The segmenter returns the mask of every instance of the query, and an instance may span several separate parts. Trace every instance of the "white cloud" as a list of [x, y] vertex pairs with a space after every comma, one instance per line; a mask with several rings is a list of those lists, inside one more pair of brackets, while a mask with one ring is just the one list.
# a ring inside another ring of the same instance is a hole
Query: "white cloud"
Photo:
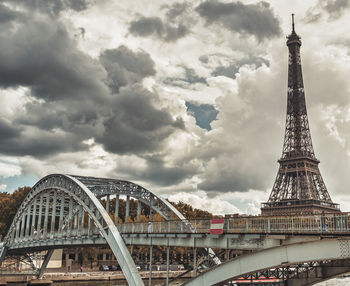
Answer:
[[21, 168], [18, 163], [18, 160], [15, 158], [0, 156], [0, 177], [6, 178], [8, 177], [17, 176], [21, 174]]
[[[30, 173], [41, 177], [50, 173], [68, 173], [97, 176], [111, 176], [136, 181], [146, 187], [167, 196], [172, 200], [182, 200], [196, 207], [218, 213], [259, 213], [260, 203], [266, 201], [275, 178], [282, 149], [285, 118], [288, 50], [283, 36], [258, 44], [253, 38], [243, 38], [239, 35], [229, 31], [203, 25], [193, 10], [190, 32], [185, 38], [171, 44], [149, 38], [135, 37], [128, 33], [129, 22], [140, 15], [154, 16], [165, 12], [162, 8], [164, 1], [156, 0], [145, 5], [143, 0], [131, 1], [100, 1], [82, 13], [72, 12], [63, 13], [62, 21], [67, 25], [72, 36], [82, 27], [86, 30], [84, 37], [74, 37], [80, 50], [96, 58], [102, 50], [125, 45], [133, 51], [143, 50], [150, 54], [155, 63], [156, 74], [142, 83], [157, 94], [152, 100], [157, 107], [168, 110], [173, 118], [183, 118], [186, 127], [172, 134], [158, 150], [139, 156], [110, 154], [92, 139], [86, 142], [89, 148], [85, 151], [60, 153], [43, 158], [28, 157], [0, 159], [0, 176], [7, 177]], [[350, 186], [350, 177], [346, 174], [350, 166], [350, 130], [349, 117], [350, 103], [348, 75], [350, 71], [349, 44], [343, 40], [348, 28], [348, 17], [342, 17], [335, 21], [321, 21], [316, 24], [306, 24], [301, 21], [307, 10], [316, 3], [297, 2], [294, 6], [297, 33], [302, 37], [302, 62], [311, 130], [316, 156], [322, 160], [321, 171], [334, 202], [342, 202], [346, 210], [350, 204], [343, 195], [347, 193]], [[161, 156], [165, 168], [182, 168], [190, 166], [194, 173], [192, 177], [187, 177], [175, 185], [159, 186], [156, 181], [136, 179], [136, 174], [148, 173], [148, 157]], [[16, 118], [25, 104], [27, 88], [0, 90], [1, 115], [9, 122]], [[211, 124], [212, 130], [208, 132], [198, 127], [193, 117], [186, 112], [185, 101], [212, 104], [219, 110], [217, 120]], [[212, 72], [220, 65], [225, 66], [251, 55], [262, 56], [269, 60], [269, 66], [244, 66], [238, 70], [236, 79], [220, 76], [212, 76]], [[279, 17], [285, 34], [290, 32], [290, 7], [282, 1], [272, 0], [271, 6]], [[206, 79], [206, 83], [187, 83], [182, 86], [176, 86], [166, 83], [166, 79], [184, 77], [185, 68], [191, 68], [198, 76]], [[210, 57], [207, 63], [199, 61], [202, 55]], [[170, 5], [178, 1], [174, 0], [166, 3]]]
[[218, 215], [238, 213], [240, 212], [239, 209], [232, 204], [226, 201], [219, 198], [208, 198], [205, 193], [201, 192], [197, 194], [181, 192], [176, 194], [169, 196], [169, 200], [172, 201], [177, 202], [181, 201], [187, 203], [191, 205], [195, 208], [201, 209]]

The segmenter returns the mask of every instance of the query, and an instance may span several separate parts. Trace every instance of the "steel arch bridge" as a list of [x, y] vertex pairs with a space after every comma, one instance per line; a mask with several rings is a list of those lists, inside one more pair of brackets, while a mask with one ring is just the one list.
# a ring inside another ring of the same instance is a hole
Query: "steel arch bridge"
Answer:
[[[52, 255], [54, 249], [71, 245], [93, 245], [96, 237], [104, 238], [113, 252], [127, 280], [130, 285], [144, 285], [132, 258], [117, 227], [119, 210], [119, 196], [126, 196], [126, 222], [129, 217], [130, 198], [137, 199], [137, 220], [140, 221], [141, 211], [141, 203], [150, 207], [151, 220], [153, 220], [153, 214], [158, 213], [166, 220], [180, 220], [187, 223], [186, 218], [166, 200], [152, 192], [132, 182], [121, 180], [58, 174], [53, 174], [45, 177], [36, 183], [27, 195], [17, 211], [4, 242], [0, 246], [0, 266], [6, 255], [28, 256], [28, 251], [43, 250], [48, 250], [40, 270], [36, 268], [32, 261], [32, 267], [37, 270], [38, 277], [42, 275]], [[114, 219], [110, 218], [110, 198], [116, 196], [115, 213]], [[106, 208], [102, 203], [103, 198], [105, 200]], [[221, 263], [215, 256], [216, 263]], [[214, 252], [210, 249], [211, 255]]]

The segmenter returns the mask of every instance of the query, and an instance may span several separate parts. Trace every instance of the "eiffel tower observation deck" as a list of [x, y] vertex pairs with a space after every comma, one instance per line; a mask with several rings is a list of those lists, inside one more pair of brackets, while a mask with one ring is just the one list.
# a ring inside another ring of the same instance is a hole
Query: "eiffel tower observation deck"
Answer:
[[331, 213], [340, 212], [339, 204], [333, 203], [322, 178], [318, 165], [320, 162], [315, 156], [312, 143], [308, 120], [304, 89], [300, 54], [301, 38], [296, 34], [294, 24], [294, 16], [292, 13], [292, 32], [287, 38], [287, 44], [289, 51], [288, 74], [287, 109], [285, 133], [282, 157], [278, 162], [280, 164], [276, 179], [271, 193], [268, 202], [262, 204], [261, 211], [263, 215], [275, 215], [310, 214]]

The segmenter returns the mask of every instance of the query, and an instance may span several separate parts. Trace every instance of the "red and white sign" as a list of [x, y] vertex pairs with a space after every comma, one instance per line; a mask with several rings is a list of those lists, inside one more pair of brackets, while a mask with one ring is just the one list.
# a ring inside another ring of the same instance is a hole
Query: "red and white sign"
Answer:
[[211, 222], [210, 230], [210, 234], [223, 234], [224, 222], [224, 218], [215, 218], [217, 219], [212, 219]]

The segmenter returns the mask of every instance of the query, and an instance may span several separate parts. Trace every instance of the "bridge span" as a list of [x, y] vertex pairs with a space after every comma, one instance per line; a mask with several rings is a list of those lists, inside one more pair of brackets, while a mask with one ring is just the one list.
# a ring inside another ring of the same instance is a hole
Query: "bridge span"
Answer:
[[[188, 220], [166, 200], [152, 192], [132, 182], [110, 179], [54, 174], [43, 178], [32, 188], [22, 203], [15, 216], [7, 235], [0, 245], [0, 265], [5, 258], [11, 256], [21, 257], [30, 261], [38, 276], [42, 276], [54, 250], [59, 248], [95, 245], [109, 245], [120, 265], [129, 285], [144, 285], [126, 245], [146, 245], [150, 247], [151, 258], [153, 245], [162, 245], [167, 247], [167, 256], [169, 260], [169, 246], [193, 247], [194, 253], [194, 276], [196, 276], [197, 256], [197, 249], [201, 251], [206, 250], [205, 254], [216, 266], [189, 282], [189, 285], [222, 285], [227, 282], [242, 277], [273, 276], [278, 278], [286, 285], [309, 285], [313, 281], [320, 281], [350, 271], [350, 250], [348, 237], [350, 237], [350, 217], [348, 213], [320, 215], [275, 217], [241, 216], [225, 220], [223, 235], [210, 235], [210, 220]], [[126, 222], [130, 221], [130, 198], [137, 199], [137, 222], [118, 224], [120, 195], [126, 198]], [[236, 250], [247, 250], [249, 254], [222, 263], [211, 249]], [[30, 259], [31, 252], [48, 251], [39, 270]], [[141, 204], [149, 206], [151, 223], [140, 222], [141, 212]], [[154, 212], [160, 214], [163, 220], [158, 222], [153, 221]], [[115, 209], [111, 210], [111, 198], [116, 198]]]

